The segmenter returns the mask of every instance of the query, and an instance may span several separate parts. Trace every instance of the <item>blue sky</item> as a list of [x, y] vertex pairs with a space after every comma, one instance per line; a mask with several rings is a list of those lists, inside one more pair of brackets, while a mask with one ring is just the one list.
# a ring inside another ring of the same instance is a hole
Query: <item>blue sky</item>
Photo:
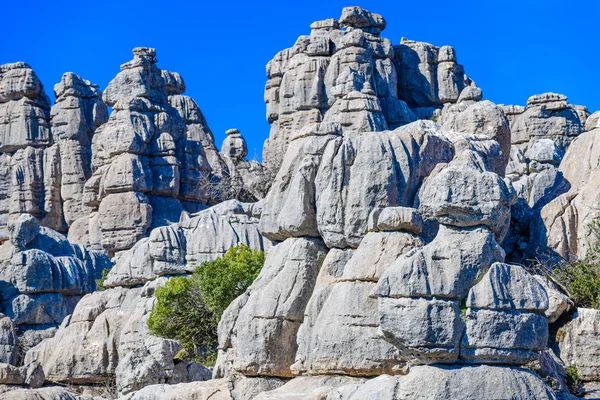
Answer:
[[299, 35], [309, 34], [311, 22], [332, 17], [338, 18], [344, 5], [358, 5], [385, 16], [388, 26], [382, 34], [396, 45], [402, 37], [455, 47], [459, 62], [465, 66], [466, 73], [483, 89], [484, 97], [497, 103], [524, 104], [530, 95], [550, 91], [566, 94], [572, 103], [586, 105], [591, 112], [600, 109], [600, 80], [597, 74], [600, 57], [598, 22], [600, 0], [559, 0], [367, 1], [193, 1], [128, 1], [35, 0], [31, 1], [3, 1], [2, 39], [0, 43], [0, 64], [24, 60], [32, 65], [44, 84], [48, 94], [54, 99], [52, 88], [64, 72], [72, 71], [104, 88], [119, 71], [119, 65], [132, 58], [131, 49], [140, 46], [156, 47], [159, 67], [181, 73], [187, 84], [187, 93], [199, 103], [220, 146], [226, 129], [237, 127], [247, 139], [250, 155], [260, 154], [269, 130], [263, 100], [266, 63], [281, 49], [292, 46]]

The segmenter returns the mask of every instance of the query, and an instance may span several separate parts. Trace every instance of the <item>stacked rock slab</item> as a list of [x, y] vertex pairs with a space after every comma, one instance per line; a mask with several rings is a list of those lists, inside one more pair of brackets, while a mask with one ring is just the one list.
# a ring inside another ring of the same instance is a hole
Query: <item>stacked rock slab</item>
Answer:
[[108, 120], [108, 111], [101, 98], [101, 93], [98, 87], [72, 73], [65, 73], [60, 82], [54, 88], [56, 102], [51, 111], [51, 124], [54, 141], [58, 144], [60, 151], [61, 186], [60, 191], [63, 212], [66, 224], [70, 225], [77, 219], [89, 215], [91, 210], [84, 202], [83, 196], [85, 182], [92, 176], [92, 140], [95, 129]]
[[232, 197], [237, 199], [244, 198], [255, 201], [264, 198], [270, 186], [270, 182], [267, 182], [264, 165], [255, 160], [247, 160], [248, 151], [245, 139], [237, 129], [231, 129], [226, 131], [226, 137], [221, 148], [221, 156], [226, 163], [229, 173], [229, 179], [232, 191]]
[[[393, 129], [421, 118], [431, 118], [434, 109], [448, 102], [455, 102], [463, 89], [473, 83], [464, 75], [463, 67], [457, 64], [454, 50], [447, 46], [440, 48], [428, 44], [403, 40], [399, 46], [393, 46], [389, 40], [380, 36], [386, 25], [382, 16], [357, 7], [348, 7], [343, 9], [341, 18], [318, 21], [311, 24], [311, 35], [300, 37], [293, 47], [279, 52], [267, 65], [268, 80], [265, 87], [265, 101], [267, 105], [267, 119], [271, 125], [271, 131], [263, 150], [264, 165], [274, 176], [283, 162], [283, 157], [295, 132], [310, 123], [322, 122], [337, 122], [343, 127], [345, 133], [376, 131]], [[409, 106], [416, 107], [413, 113]]]
[[517, 260], [538, 255], [536, 249], [538, 242], [532, 239], [532, 223], [537, 223], [541, 209], [560, 193], [568, 189], [565, 185], [558, 167], [566, 151], [573, 140], [584, 131], [587, 110], [583, 107], [573, 105], [567, 102], [567, 96], [553, 93], [546, 93], [529, 97], [527, 107], [515, 106], [503, 106], [504, 110], [511, 122], [512, 144], [510, 151], [510, 161], [507, 167], [506, 175], [512, 182], [519, 198], [512, 211], [513, 217], [510, 236], [504, 244], [505, 248], [511, 253], [512, 258]]
[[[3, 346], [7, 346], [3, 362], [15, 364], [25, 354], [17, 354], [16, 345], [26, 351], [54, 333], [65, 317], [71, 313], [82, 296], [95, 290], [95, 282], [104, 268], [110, 268], [110, 261], [107, 255], [100, 251], [88, 250], [81, 246], [70, 244], [64, 236], [46, 227], [40, 227], [36, 219], [29, 214], [23, 214], [9, 225], [11, 239], [0, 246], [0, 311], [13, 321], [9, 324], [3, 324], [9, 331], [2, 334]], [[15, 328], [14, 333], [9, 333], [11, 323]]]
[[50, 102], [39, 79], [28, 64], [20, 62], [0, 66], [0, 243], [8, 239], [8, 222], [11, 216], [17, 217], [22, 213], [30, 213], [40, 220], [47, 227], [63, 232], [67, 229], [63, 219], [60, 197], [60, 159], [58, 146], [54, 145], [50, 125]]
[[200, 212], [179, 224], [155, 228], [148, 238], [141, 239], [132, 249], [121, 253], [104, 284], [109, 289], [90, 294], [81, 299], [70, 316], [64, 320], [54, 337], [42, 342], [27, 353], [26, 361], [38, 360], [43, 366], [48, 380], [56, 382], [71, 382], [84, 385], [95, 384], [115, 375], [117, 388], [121, 394], [136, 391], [147, 385], [166, 383], [173, 384], [210, 378], [210, 371], [200, 364], [188, 360], [176, 361], [175, 356], [182, 347], [176, 341], [159, 338], [151, 335], [147, 326], [148, 315], [154, 304], [154, 290], [163, 285], [170, 277], [192, 272], [197, 265], [223, 255], [232, 245], [245, 244], [256, 249], [264, 249], [266, 245], [257, 229], [260, 210], [256, 205], [230, 201]]
[[[545, 245], [564, 259], [582, 259], [593, 246], [597, 245], [600, 235], [598, 230], [597, 221], [600, 216], [598, 183], [600, 178], [600, 164], [599, 137], [600, 129], [595, 128], [580, 135], [572, 142], [560, 164], [558, 170], [562, 177], [562, 185], [569, 190], [555, 198], [541, 209], [541, 221], [536, 221], [534, 236], [538, 243]], [[595, 125], [590, 123], [590, 128]]]
[[98, 212], [77, 223], [84, 228], [88, 227], [89, 244], [100, 245], [112, 253], [129, 248], [148, 233], [151, 227], [178, 222], [183, 211], [195, 212], [208, 202], [205, 191], [200, 182], [211, 170], [202, 140], [210, 143], [209, 131], [198, 127], [204, 120], [196, 104], [189, 98], [179, 95], [186, 89], [179, 74], [163, 72], [156, 65], [155, 50], [150, 48], [135, 48], [133, 60], [121, 66], [121, 72], [110, 82], [103, 95], [104, 101], [114, 109], [108, 121], [98, 128], [92, 142], [94, 175], [85, 183], [85, 204]]

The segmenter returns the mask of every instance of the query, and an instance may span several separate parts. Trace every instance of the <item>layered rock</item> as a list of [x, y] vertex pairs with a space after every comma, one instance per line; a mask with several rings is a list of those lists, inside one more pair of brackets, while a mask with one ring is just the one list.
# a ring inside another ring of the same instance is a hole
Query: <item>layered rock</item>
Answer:
[[66, 227], [63, 220], [60, 195], [60, 159], [58, 146], [54, 145], [50, 125], [50, 102], [38, 77], [28, 64], [20, 62], [0, 66], [0, 243], [8, 239], [7, 227], [11, 216], [17, 217], [22, 213], [29, 213], [35, 216], [46, 226], [59, 231], [65, 231]]
[[328, 400], [354, 400], [365, 399], [380, 400], [401, 399], [446, 400], [456, 399], [467, 400], [476, 400], [484, 398], [497, 399], [508, 398], [519, 400], [537, 399], [552, 400], [557, 399], [550, 388], [535, 374], [526, 370], [515, 368], [506, 368], [481, 365], [469, 367], [446, 367], [420, 366], [412, 368], [410, 373], [405, 376], [393, 376], [383, 375], [360, 385], [347, 385], [339, 388], [329, 395]]
[[103, 269], [110, 268], [110, 261], [105, 253], [70, 244], [64, 236], [46, 227], [40, 227], [36, 219], [28, 214], [23, 214], [9, 225], [11, 238], [0, 247], [0, 288], [1, 312], [10, 318], [17, 329], [11, 334], [10, 324], [5, 323], [7, 332], [2, 334], [6, 355], [3, 362], [17, 363], [17, 342], [14, 335], [19, 336], [19, 346], [25, 351], [54, 333], [65, 317], [71, 313], [82, 296], [95, 290], [95, 279], [99, 278]]
[[588, 110], [568, 103], [566, 96], [553, 93], [546, 93], [529, 97], [527, 107], [513, 106], [503, 106], [504, 110], [510, 120], [512, 145], [510, 151], [510, 160], [505, 174], [512, 182], [519, 198], [512, 211], [511, 235], [504, 244], [511, 257], [517, 261], [539, 255], [537, 247], [539, 242], [532, 237], [533, 233], [532, 224], [536, 224], [541, 209], [556, 196], [565, 190], [561, 172], [558, 167], [569, 146], [576, 137], [583, 132]]
[[56, 84], [54, 90], [57, 101], [51, 110], [51, 124], [54, 141], [58, 144], [60, 151], [60, 169], [61, 173], [60, 188], [60, 195], [64, 217], [67, 225], [71, 225], [76, 219], [87, 216], [91, 210], [84, 202], [84, 184], [92, 176], [92, 140], [95, 129], [106, 122], [108, 118], [107, 106], [103, 103], [98, 87], [72, 73], [64, 73], [60, 83]]
[[306, 127], [297, 134], [297, 138], [291, 142], [283, 164], [264, 202], [264, 210], [261, 219], [261, 233], [271, 240], [280, 240], [296, 236], [322, 237], [328, 246], [342, 248], [349, 247], [356, 248], [367, 232], [369, 212], [378, 207], [395, 206], [412, 206], [420, 184], [439, 162], [449, 161], [453, 153], [451, 143], [442, 136], [438, 126], [431, 122], [420, 121], [392, 131], [376, 132], [369, 134], [350, 133], [341, 137], [340, 125], [323, 123]]
[[340, 123], [345, 133], [392, 130], [420, 118], [430, 119], [435, 109], [448, 102], [456, 102], [463, 89], [475, 84], [464, 75], [464, 69], [457, 63], [454, 49], [448, 46], [440, 48], [426, 43], [404, 40], [396, 47], [387, 39], [380, 36], [386, 24], [382, 16], [357, 7], [348, 7], [343, 10], [340, 20], [330, 19], [312, 23], [310, 35], [300, 37], [293, 47], [279, 52], [267, 65], [268, 80], [265, 87], [265, 101], [267, 105], [267, 119], [271, 126], [271, 131], [263, 150], [263, 158], [266, 168], [274, 175], [282, 163], [284, 154], [296, 131], [308, 124], [322, 121]]
[[175, 341], [152, 336], [147, 326], [147, 319], [155, 301], [153, 294], [155, 289], [163, 285], [170, 277], [192, 271], [200, 263], [224, 254], [227, 249], [238, 244], [245, 244], [256, 249], [264, 249], [265, 245], [257, 230], [258, 220], [253, 213], [259, 212], [254, 206], [232, 201], [201, 212], [179, 224], [156, 228], [150, 233], [150, 237], [141, 240], [131, 249], [122, 253], [116, 261], [105, 282], [106, 290], [92, 293], [81, 299], [70, 316], [64, 320], [53, 338], [46, 340], [27, 352], [26, 361], [37, 360], [43, 365], [47, 379], [56, 382], [72, 382], [87, 385], [105, 381], [108, 377], [116, 375], [116, 387], [122, 395], [137, 390], [147, 385], [166, 383], [173, 384], [210, 378], [210, 372], [200, 364], [185, 360], [176, 361], [175, 356], [182, 347]]
[[581, 135], [571, 143], [558, 169], [562, 177], [561, 184], [567, 191], [551, 201], [541, 209], [541, 221], [537, 221], [534, 239], [539, 243], [548, 247], [562, 258], [569, 259], [584, 258], [591, 247], [595, 246], [598, 242], [599, 235], [596, 221], [600, 216], [600, 211], [598, 207], [598, 179], [600, 154], [597, 147], [599, 129], [594, 129]]
[[[84, 184], [83, 206], [87, 211], [71, 224], [75, 226], [72, 238], [80, 243], [93, 246], [100, 246], [112, 253], [129, 248], [148, 233], [151, 228], [178, 222], [183, 212], [196, 212], [215, 200], [209, 192], [209, 183], [226, 177], [226, 167], [214, 145], [213, 137], [197, 104], [190, 98], [182, 95], [186, 87], [179, 74], [160, 70], [156, 65], [155, 50], [150, 48], [136, 48], [133, 60], [120, 66], [122, 71], [110, 82], [103, 95], [103, 99], [113, 110], [108, 121], [97, 128], [92, 143], [92, 161], [93, 174]], [[66, 114], [59, 109], [56, 114], [64, 118]], [[92, 116], [93, 125], [98, 125], [97, 117]], [[85, 107], [81, 106], [76, 111], [85, 113]], [[91, 107], [100, 101], [93, 97]], [[61, 104], [60, 97], [56, 107]]]

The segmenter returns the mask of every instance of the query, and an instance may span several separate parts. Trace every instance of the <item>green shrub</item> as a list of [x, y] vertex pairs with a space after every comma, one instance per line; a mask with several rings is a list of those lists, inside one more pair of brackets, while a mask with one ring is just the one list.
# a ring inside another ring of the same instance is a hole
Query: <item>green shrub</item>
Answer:
[[96, 290], [99, 291], [103, 291], [107, 289], [104, 285], [104, 281], [105, 282], [110, 271], [110, 269], [106, 269], [106, 268], [102, 270], [101, 276], [100, 278], [95, 280], [96, 286]]
[[155, 292], [156, 302], [147, 322], [150, 331], [156, 335], [177, 340], [182, 344], [188, 355], [195, 355], [197, 346], [210, 348], [216, 346], [216, 328], [218, 321], [213, 313], [207, 308], [197, 282], [193, 277], [176, 277], [169, 280], [163, 287], [157, 288]]
[[579, 307], [583, 307], [600, 309], [600, 246], [595, 246], [589, 250], [586, 256], [583, 260], [566, 263], [554, 269], [552, 273], [552, 277], [565, 288]]
[[156, 302], [148, 320], [148, 327], [153, 334], [164, 337], [178, 340], [184, 348], [186, 356], [194, 358], [200, 357], [205, 363], [213, 362], [217, 339], [217, 326], [220, 318], [227, 306], [247, 289], [257, 276], [264, 263], [264, 252], [256, 251], [244, 245], [230, 248], [225, 255], [213, 261], [203, 263], [189, 276], [172, 278], [165, 285], [155, 291]]
[[582, 380], [580, 376], [577, 368], [575, 364], [573, 364], [568, 367], [566, 372], [565, 379], [571, 393], [577, 395], [581, 394], [581, 390]]
[[430, 120], [436, 123], [438, 122], [439, 117], [434, 115], [435, 116], [432, 116]]
[[264, 263], [264, 253], [260, 251], [255, 251], [245, 245], [239, 245], [228, 250], [224, 256], [213, 261], [206, 262], [197, 267], [193, 275], [198, 281], [200, 289], [204, 296], [204, 300], [209, 308], [219, 319], [225, 310], [233, 300], [242, 294], [257, 277]]

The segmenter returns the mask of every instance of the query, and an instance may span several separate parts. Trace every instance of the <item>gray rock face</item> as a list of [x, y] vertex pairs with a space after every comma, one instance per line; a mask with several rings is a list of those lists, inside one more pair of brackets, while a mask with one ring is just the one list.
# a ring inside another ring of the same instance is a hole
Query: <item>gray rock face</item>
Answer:
[[10, 318], [0, 314], [0, 363], [16, 365], [19, 353], [17, 333], [14, 325]]
[[21, 388], [17, 386], [4, 386], [1, 390], [6, 390], [1, 393], [4, 400], [81, 400], [81, 397], [63, 388], [58, 386], [38, 388], [37, 389]]
[[241, 243], [260, 250], [267, 249], [269, 245], [258, 232], [258, 219], [251, 215], [250, 204], [233, 200], [197, 213], [178, 224], [156, 228], [151, 231], [149, 238], [145, 238], [136, 243], [133, 248], [121, 254], [115, 265], [111, 270], [105, 282], [106, 287], [124, 286], [129, 287], [143, 284], [160, 276], [191, 273], [197, 265], [223, 255], [228, 249]]
[[592, 309], [578, 308], [573, 319], [560, 329], [559, 334], [557, 335], [560, 359], [564, 360], [566, 366], [575, 365], [582, 380], [587, 381], [600, 381], [600, 365], [598, 356], [600, 353], [600, 344], [598, 333], [600, 326], [600, 311]]
[[28, 64], [20, 62], [11, 64], [6, 64], [0, 67], [0, 113], [2, 120], [0, 127], [0, 152], [7, 153], [13, 153], [18, 150], [31, 146], [38, 147], [44, 147], [51, 144], [49, 120], [50, 103], [42, 84], [35, 73]]
[[283, 164], [264, 202], [264, 208], [261, 220], [261, 233], [271, 240], [281, 240], [287, 237], [310, 236], [321, 236], [329, 247], [357, 247], [368, 228], [369, 215], [375, 208], [391, 206], [411, 206], [422, 181], [433, 169], [438, 162], [448, 161], [452, 156], [452, 148], [450, 142], [441, 136], [439, 129], [434, 123], [421, 121], [391, 131], [346, 135], [342, 138], [336, 137], [338, 125], [312, 125], [300, 131], [298, 139], [291, 142]]
[[289, 399], [306, 400], [328, 399], [330, 394], [334, 392], [336, 388], [348, 385], [357, 385], [363, 383], [364, 379], [341, 376], [315, 376], [299, 377], [290, 381], [284, 385], [274, 390], [261, 393], [254, 399], [259, 400], [285, 400]]
[[199, 264], [222, 255], [231, 247], [241, 243], [256, 249], [264, 249], [263, 240], [257, 231], [258, 219], [250, 216], [258, 213], [253, 204], [243, 204], [233, 200], [201, 212], [179, 224], [156, 228], [151, 232], [149, 237], [141, 240], [131, 249], [120, 254], [104, 283], [109, 289], [84, 296], [74, 308], [71, 315], [63, 321], [55, 336], [42, 342], [26, 353], [26, 360], [36, 360], [43, 364], [48, 379], [57, 382], [74, 382], [85, 385], [101, 382], [109, 375], [116, 375], [117, 388], [122, 395], [139, 390], [144, 386], [165, 383], [173, 384], [208, 379], [212, 373], [201, 365], [188, 360], [174, 361], [174, 357], [181, 348], [177, 342], [152, 336], [147, 326], [148, 315], [154, 304], [154, 290], [165, 283], [171, 276], [190, 272]]
[[392, 369], [399, 363], [399, 351], [378, 335], [377, 300], [370, 297], [372, 291], [380, 277], [398, 256], [422, 245], [422, 240], [408, 232], [369, 232], [355, 251], [331, 249], [321, 269], [313, 294], [306, 308], [303, 324], [298, 332], [296, 362], [292, 367], [292, 371], [297, 374], [340, 374], [359, 376], [371, 376], [384, 373], [392, 373]]
[[245, 160], [248, 153], [247, 146], [244, 138], [237, 129], [231, 129], [226, 132], [226, 137], [222, 145], [221, 151], [221, 155], [226, 164], [229, 171], [229, 179], [231, 183], [235, 198], [246, 198], [256, 200], [264, 198], [271, 183], [267, 181], [266, 172], [262, 164], [255, 160]]
[[29, 213], [35, 216], [45, 225], [58, 230], [65, 230], [60, 201], [60, 157], [58, 147], [53, 145], [50, 127], [50, 102], [39, 79], [30, 66], [24, 63], [0, 65], [0, 193], [0, 243], [8, 238], [6, 227], [11, 216], [15, 217], [22, 213]]
[[406, 376], [394, 376], [384, 375], [368, 381], [361, 385], [350, 385], [339, 388], [329, 395], [328, 400], [355, 400], [364, 399], [381, 400], [404, 399], [451, 400], [457, 399], [464, 400], [478, 400], [483, 398], [524, 400], [535, 399], [552, 400], [556, 399], [555, 395], [536, 374], [522, 369], [482, 365], [480, 366], [449, 367], [421, 366], [413, 367]]
[[[508, 164], [511, 147], [511, 134], [509, 122], [501, 108], [488, 101], [479, 101], [479, 102], [463, 100], [457, 104], [451, 105], [443, 109], [439, 122], [442, 127], [446, 130], [474, 134], [479, 135], [483, 135], [498, 142], [503, 156], [504, 165]], [[498, 173], [504, 177], [504, 170]]]
[[495, 263], [479, 283], [471, 288], [466, 303], [468, 309], [466, 313], [466, 331], [461, 344], [461, 356], [466, 362], [512, 364], [521, 365], [538, 357], [537, 353], [546, 347], [548, 335], [548, 323], [544, 313], [548, 308], [549, 301], [545, 289], [526, 270], [519, 266], [500, 263]]
[[39, 388], [44, 382], [44, 374], [40, 364], [36, 362], [33, 362], [21, 367], [16, 367], [10, 364], [0, 363], [0, 385], [25, 385], [32, 388]]
[[92, 176], [91, 153], [91, 147], [93, 135], [96, 128], [108, 120], [108, 111], [101, 98], [101, 94], [98, 87], [72, 73], [65, 73], [60, 83], [55, 86], [56, 103], [51, 110], [51, 124], [54, 141], [58, 144], [61, 156], [60, 161], [61, 178], [60, 185], [60, 194], [65, 221], [69, 225], [77, 219], [88, 215], [90, 210], [83, 200], [85, 182]]
[[[296, 335], [304, 317], [304, 310], [313, 291], [318, 273], [327, 252], [326, 247], [319, 239], [292, 238], [274, 246], [269, 250], [261, 273], [242, 298], [242, 303], [231, 305], [223, 315], [220, 325], [231, 326], [230, 330], [220, 328], [219, 345], [221, 352], [232, 353], [232, 369], [248, 376], [264, 376], [287, 377], [292, 376], [290, 369], [296, 354]], [[226, 371], [216, 373], [217, 377]]]
[[[28, 214], [23, 214], [11, 222], [10, 229], [11, 238], [1, 246], [0, 265], [0, 311], [10, 318], [19, 329], [19, 339], [23, 349], [33, 346], [45, 338], [44, 331], [57, 327], [67, 315], [71, 313], [80, 297], [95, 290], [95, 279], [99, 278], [102, 270], [110, 267], [110, 260], [104, 252], [86, 249], [80, 246], [70, 244], [63, 235], [44, 227], [40, 227], [36, 219]], [[9, 346], [16, 346], [9, 324], [2, 324], [9, 330], [2, 334], [5, 354], [5, 362], [15, 363], [16, 348], [11, 351]]]
[[300, 37], [293, 47], [279, 52], [267, 65], [268, 80], [265, 86], [265, 98], [268, 121], [271, 125], [271, 131], [263, 150], [263, 158], [266, 167], [274, 175], [282, 164], [284, 155], [296, 132], [310, 123], [331, 122], [339, 123], [346, 134], [356, 132], [379, 131], [393, 129], [421, 118], [430, 119], [434, 109], [448, 102], [456, 102], [464, 88], [475, 84], [464, 73], [462, 66], [457, 63], [454, 49], [448, 46], [440, 48], [424, 43], [404, 40], [396, 47], [387, 39], [380, 37], [380, 33], [386, 26], [384, 18], [359, 7], [345, 7], [340, 20], [330, 19], [313, 23], [310, 35]]
[[512, 143], [509, 163], [506, 170], [506, 176], [511, 180], [519, 198], [512, 211], [511, 233], [504, 244], [507, 251], [514, 254], [512, 258], [516, 260], [531, 258], [538, 254], [537, 247], [541, 242], [536, 238], [539, 222], [540, 210], [554, 198], [565, 191], [562, 174], [558, 167], [568, 148], [575, 138], [583, 132], [587, 111], [580, 112], [581, 107], [568, 103], [566, 96], [550, 93], [532, 96], [528, 101], [527, 107], [505, 106], [504, 109], [511, 122]]
[[568, 191], [555, 198], [541, 209], [541, 221], [537, 226], [536, 239], [565, 259], [583, 258], [591, 246], [597, 244], [598, 236], [594, 224], [596, 219], [600, 216], [600, 210], [598, 206], [598, 181], [600, 153], [597, 146], [599, 129], [595, 129], [589, 132], [585, 132], [572, 142], [563, 159], [558, 170], [562, 174], [563, 182], [568, 185]]

